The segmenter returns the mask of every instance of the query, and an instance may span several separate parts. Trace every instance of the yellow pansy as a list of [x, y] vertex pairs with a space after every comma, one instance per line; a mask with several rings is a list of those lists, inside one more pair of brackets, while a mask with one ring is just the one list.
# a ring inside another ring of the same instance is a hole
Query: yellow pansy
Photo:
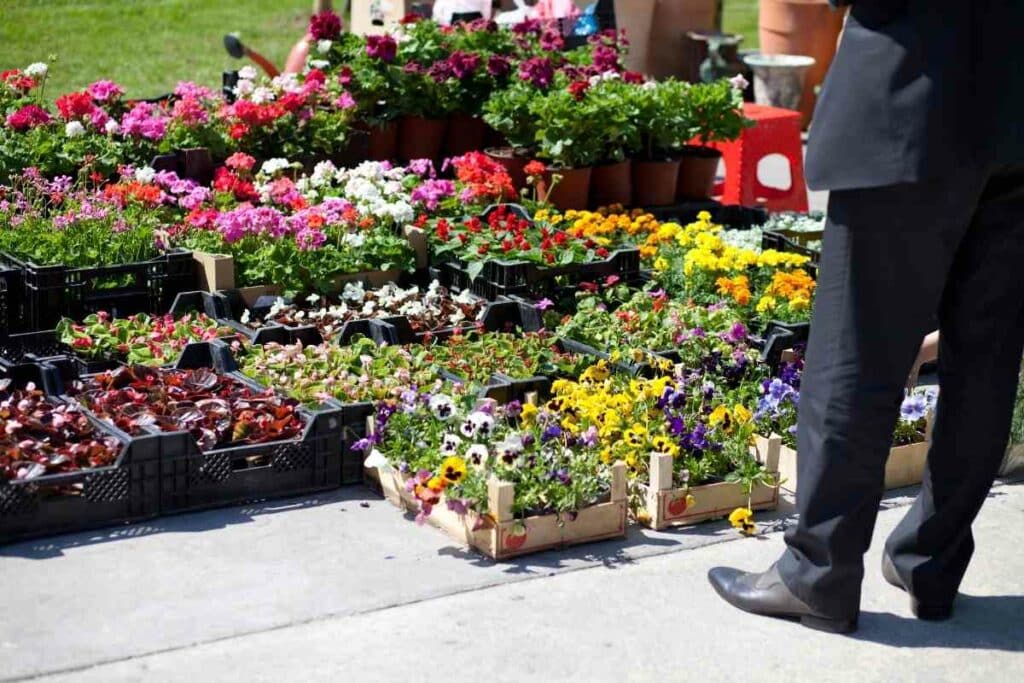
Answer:
[[521, 417], [524, 422], [528, 423], [534, 420], [538, 412], [537, 406], [531, 403], [525, 403], [522, 407]]

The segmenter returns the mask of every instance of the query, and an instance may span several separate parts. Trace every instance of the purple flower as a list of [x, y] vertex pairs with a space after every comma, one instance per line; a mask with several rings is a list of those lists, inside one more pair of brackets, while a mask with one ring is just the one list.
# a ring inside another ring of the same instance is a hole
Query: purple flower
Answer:
[[724, 340], [732, 344], [738, 344], [744, 342], [748, 336], [748, 329], [741, 323], [737, 322], [732, 327], [724, 336]]
[[543, 443], [561, 437], [564, 431], [557, 425], [553, 424], [546, 427], [542, 435], [541, 440]]
[[544, 31], [540, 38], [540, 44], [543, 50], [550, 52], [561, 52], [565, 44], [561, 34], [556, 31], [550, 29]]
[[511, 63], [509, 59], [501, 55], [492, 55], [488, 60], [487, 68], [489, 75], [495, 78], [501, 78], [507, 75], [511, 69]]
[[522, 404], [519, 400], [514, 400], [506, 405], [504, 411], [507, 416], [514, 418], [518, 417], [522, 412]]
[[519, 76], [523, 81], [528, 81], [536, 87], [544, 89], [548, 88], [551, 84], [555, 75], [555, 69], [550, 59], [541, 57], [536, 57], [525, 61], [520, 65], [519, 72]]
[[600, 73], [611, 71], [619, 72], [620, 68], [618, 52], [613, 48], [603, 45], [597, 45], [593, 51], [593, 63], [596, 70]]
[[448, 510], [454, 512], [460, 516], [465, 516], [468, 512], [468, 506], [465, 500], [448, 498], [446, 502]]
[[378, 59], [387, 63], [393, 62], [397, 54], [397, 44], [394, 38], [389, 35], [371, 35], [366, 38], [367, 44], [366, 50], [369, 57], [374, 59]]
[[568, 487], [571, 483], [571, 477], [566, 469], [558, 469], [550, 472], [549, 477], [550, 479], [559, 481], [563, 485]]
[[412, 201], [422, 203], [430, 210], [435, 210], [438, 206], [441, 200], [445, 199], [454, 195], [456, 188], [454, 182], [450, 180], [431, 179], [426, 181], [412, 192], [410, 196]]
[[432, 159], [413, 159], [408, 164], [408, 169], [413, 173], [424, 179], [436, 177], [436, 173]]
[[535, 304], [535, 309], [542, 311], [546, 311], [554, 305], [554, 302], [547, 298], [543, 298]]
[[598, 441], [598, 431], [596, 426], [591, 425], [580, 437], [580, 442], [584, 445], [591, 448], [597, 445]]
[[904, 400], [901, 406], [900, 413], [901, 418], [904, 422], [911, 423], [916, 422], [926, 417], [928, 410], [928, 403], [926, 398], [919, 394], [910, 394]]

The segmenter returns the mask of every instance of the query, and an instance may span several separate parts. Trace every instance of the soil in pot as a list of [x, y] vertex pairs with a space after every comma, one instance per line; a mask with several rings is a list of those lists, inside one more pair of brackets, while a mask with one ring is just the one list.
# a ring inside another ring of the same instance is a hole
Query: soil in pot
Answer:
[[550, 175], [544, 180], [538, 190], [538, 195], [562, 211], [573, 210], [584, 210], [588, 205], [592, 171], [591, 167], [575, 169], [553, 169], [551, 173], [562, 177], [549, 192], [548, 188], [551, 184]]
[[634, 160], [633, 165], [633, 204], [638, 207], [645, 207], [666, 206], [675, 203], [679, 174], [680, 163], [678, 159], [671, 160], [645, 161]]
[[590, 187], [590, 207], [595, 208], [604, 206], [619, 205], [626, 207], [632, 206], [633, 197], [632, 174], [632, 163], [629, 159], [618, 163], [600, 165], [593, 168]]
[[462, 113], [453, 115], [449, 120], [444, 143], [444, 156], [448, 158], [462, 155], [471, 151], [483, 150], [486, 142], [488, 127], [481, 118]]
[[398, 147], [398, 137], [399, 127], [397, 121], [386, 121], [382, 127], [371, 125], [367, 128], [368, 139], [367, 144], [367, 159], [373, 161], [392, 161], [397, 159]]
[[489, 158], [503, 166], [509, 175], [517, 192], [526, 186], [526, 175], [524, 169], [530, 158], [529, 150], [509, 147], [486, 148], [485, 153]]
[[436, 162], [440, 160], [447, 123], [447, 119], [429, 119], [421, 117], [406, 117], [401, 119], [398, 137], [398, 157], [401, 162], [407, 162], [417, 159], [429, 159]]
[[706, 199], [712, 196], [721, 154], [717, 149], [703, 146], [685, 146], [681, 155], [676, 195], [676, 200], [699, 199]]

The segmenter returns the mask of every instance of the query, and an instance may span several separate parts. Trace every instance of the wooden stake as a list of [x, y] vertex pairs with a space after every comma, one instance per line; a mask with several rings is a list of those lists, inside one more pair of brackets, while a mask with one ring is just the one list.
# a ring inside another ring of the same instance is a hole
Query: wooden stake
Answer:
[[627, 495], [626, 476], [626, 464], [621, 460], [615, 462], [612, 467], [611, 502], [617, 502], [626, 500]]
[[673, 458], [671, 455], [659, 453], [652, 453], [650, 456], [650, 488], [655, 491], [667, 491], [673, 489]]
[[488, 506], [490, 515], [499, 523], [511, 521], [513, 517], [512, 512], [512, 507], [514, 499], [514, 484], [508, 482], [504, 482], [492, 476], [488, 481]]

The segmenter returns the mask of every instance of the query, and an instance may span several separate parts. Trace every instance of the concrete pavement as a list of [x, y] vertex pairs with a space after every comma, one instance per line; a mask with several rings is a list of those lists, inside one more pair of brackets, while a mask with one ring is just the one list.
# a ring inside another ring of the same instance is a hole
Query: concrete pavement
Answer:
[[[331, 496], [290, 502], [279, 515], [271, 505], [186, 515], [121, 529], [119, 534], [84, 534], [0, 548], [0, 567], [7, 589], [0, 619], [0, 679], [38, 678], [48, 681], [179, 681], [460, 680], [689, 680], [778, 680], [782, 677], [834, 680], [1015, 680], [1024, 673], [1024, 483], [996, 487], [976, 525], [977, 553], [953, 622], [929, 625], [910, 618], [906, 597], [883, 582], [877, 572], [882, 535], [895, 526], [909, 498], [902, 494], [886, 499], [868, 566], [860, 633], [848, 638], [815, 633], [789, 623], [745, 616], [720, 601], [707, 586], [704, 573], [716, 563], [763, 569], [782, 551], [779, 531], [758, 539], [739, 539], [722, 522], [664, 534], [633, 530], [629, 539], [497, 565], [453, 546], [436, 529], [418, 527], [391, 507], [354, 489]], [[788, 519], [784, 511], [774, 519], [780, 529]]]

